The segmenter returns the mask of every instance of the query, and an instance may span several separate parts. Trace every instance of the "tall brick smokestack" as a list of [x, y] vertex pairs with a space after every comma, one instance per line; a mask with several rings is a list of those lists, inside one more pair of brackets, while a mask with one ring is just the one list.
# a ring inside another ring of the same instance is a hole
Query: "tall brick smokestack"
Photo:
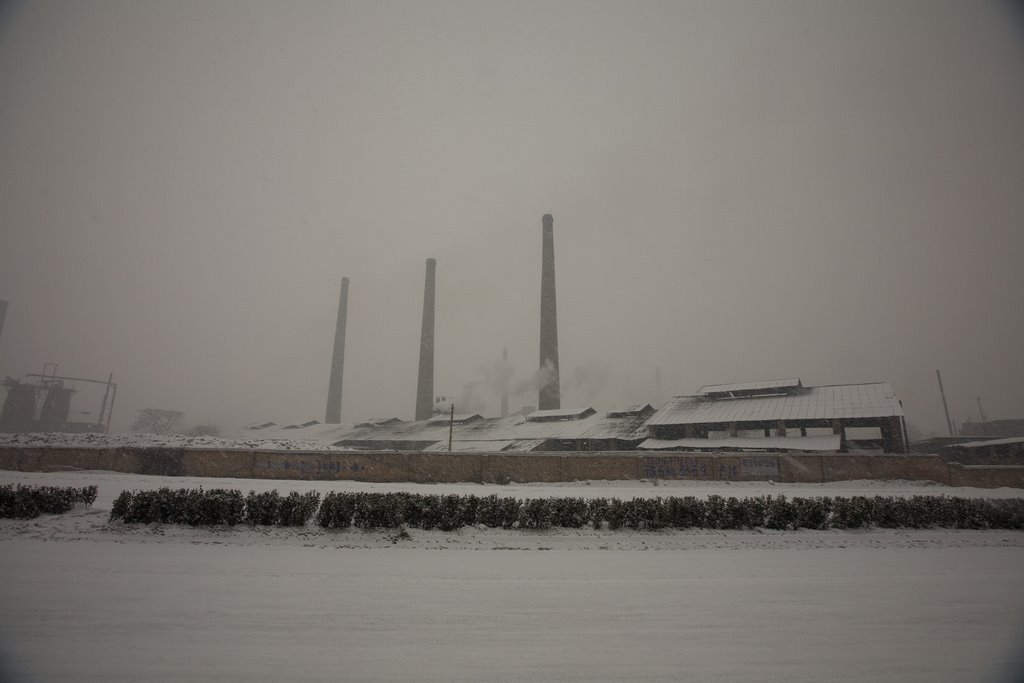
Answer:
[[555, 275], [553, 225], [553, 218], [551, 214], [545, 214], [542, 219], [542, 267], [541, 290], [539, 401], [539, 410], [560, 409], [560, 392], [557, 323]]
[[425, 420], [432, 418], [433, 402], [434, 336], [435, 301], [435, 280], [436, 262], [433, 257], [426, 260], [426, 269], [420, 351], [415, 420]]
[[500, 416], [504, 418], [508, 416], [509, 384], [509, 373], [508, 354], [507, 349], [503, 349], [502, 354], [502, 361], [500, 379]]
[[326, 409], [325, 424], [339, 424], [341, 420], [341, 411], [344, 359], [347, 313], [347, 305], [349, 281], [348, 277], [342, 277], [336, 325], [336, 331]]
[[2, 339], [2, 332], [4, 324], [8, 303], [6, 300], [0, 300], [0, 339]]

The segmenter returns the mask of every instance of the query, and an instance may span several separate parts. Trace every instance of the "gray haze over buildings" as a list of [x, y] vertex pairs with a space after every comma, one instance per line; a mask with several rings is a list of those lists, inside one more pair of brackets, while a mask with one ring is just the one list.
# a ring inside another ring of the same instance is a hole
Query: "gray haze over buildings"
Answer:
[[341, 277], [350, 277], [342, 422], [414, 414], [425, 258], [437, 258], [434, 391], [459, 400], [458, 409], [498, 414], [502, 348], [512, 364], [513, 409], [538, 401], [530, 382], [538, 362], [541, 215], [554, 214], [562, 406], [607, 408], [692, 392], [704, 384], [798, 376], [808, 385], [890, 380], [912, 423], [927, 430], [946, 431], [934, 370], [941, 367], [955, 421], [976, 415], [979, 395], [989, 418], [1024, 417], [1024, 276], [1024, 47], [1019, 13], [1011, 4], [927, 1], [807, 2], [16, 2], [0, 5], [0, 295], [10, 302], [0, 346], [0, 375], [22, 376], [53, 360], [69, 375], [103, 378], [112, 370], [120, 386], [113, 427], [125, 430], [140, 407], [183, 409], [192, 423], [323, 418]]

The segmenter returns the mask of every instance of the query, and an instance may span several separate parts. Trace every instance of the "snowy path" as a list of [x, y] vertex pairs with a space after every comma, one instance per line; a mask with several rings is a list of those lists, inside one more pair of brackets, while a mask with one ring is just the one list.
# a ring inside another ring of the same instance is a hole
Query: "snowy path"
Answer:
[[[861, 532], [623, 532], [566, 530], [532, 533], [467, 528], [454, 532], [409, 530], [413, 538], [393, 543], [392, 532], [267, 529], [204, 529], [106, 524], [110, 503], [121, 489], [166, 485], [295, 490], [385, 486], [350, 483], [188, 480], [103, 473], [29, 474], [0, 472], [0, 481], [101, 486], [96, 508], [28, 521], [0, 520], [0, 674], [19, 681], [204, 680], [447, 680], [928, 681], [993, 680], [1010, 665], [1024, 666], [1024, 533], [876, 530]], [[705, 495], [738, 486], [662, 486], [596, 483], [589, 486], [428, 486], [429, 491], [551, 495]], [[942, 493], [969, 495], [963, 490], [870, 481], [808, 489], [796, 495], [828, 495]], [[742, 487], [747, 495], [795, 491], [759, 483]], [[981, 495], [1021, 495], [1020, 491], [998, 490]]]

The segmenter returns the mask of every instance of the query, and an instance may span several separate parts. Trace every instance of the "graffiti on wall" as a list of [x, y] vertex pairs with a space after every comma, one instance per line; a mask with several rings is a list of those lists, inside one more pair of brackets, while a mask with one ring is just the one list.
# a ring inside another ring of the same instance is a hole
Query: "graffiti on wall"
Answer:
[[746, 457], [741, 459], [741, 470], [742, 474], [745, 478], [758, 479], [777, 479], [779, 476], [779, 469], [778, 458], [774, 457]]
[[716, 462], [711, 458], [661, 456], [663, 457], [645, 457], [643, 463], [643, 477], [650, 479], [671, 479], [734, 480], [739, 478], [738, 466], [734, 463]]
[[285, 459], [270, 458], [255, 462], [255, 470], [274, 470], [307, 474], [322, 474], [331, 473], [335, 474], [346, 473], [359, 473], [366, 470], [365, 466], [357, 462], [333, 461], [319, 461], [315, 462], [303, 461], [292, 461]]
[[723, 459], [713, 456], [648, 456], [643, 459], [643, 477], [649, 479], [737, 480], [744, 479], [773, 479], [779, 477], [779, 466], [777, 457], [751, 457], [735, 458]]

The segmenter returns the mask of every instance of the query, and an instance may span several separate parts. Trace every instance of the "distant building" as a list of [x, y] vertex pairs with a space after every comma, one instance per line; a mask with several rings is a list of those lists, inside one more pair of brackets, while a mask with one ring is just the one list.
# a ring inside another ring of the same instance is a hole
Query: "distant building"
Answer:
[[516, 415], [505, 418], [484, 418], [477, 414], [448, 416], [444, 415], [416, 422], [386, 421], [372, 421], [358, 425], [333, 444], [341, 448], [365, 450], [448, 451], [450, 434], [452, 451], [522, 452], [533, 451], [602, 451], [633, 450], [647, 437], [645, 421], [655, 411], [649, 404], [599, 414], [593, 408], [536, 410], [524, 416]]
[[674, 397], [647, 421], [650, 438], [639, 445], [642, 450], [779, 450], [846, 451], [851, 447], [880, 447], [886, 452], [907, 453], [908, 447], [903, 409], [888, 383], [804, 387], [798, 378], [780, 380], [704, 386], [696, 395]]
[[248, 426], [245, 437], [266, 440], [314, 440], [342, 449], [372, 451], [475, 452], [599, 452], [645, 450], [702, 451], [792, 451], [835, 452], [864, 449], [903, 453], [908, 451], [903, 409], [888, 383], [804, 387], [798, 378], [765, 382], [705, 386], [694, 395], [675, 397], [657, 411], [651, 405], [641, 404], [600, 413], [590, 407], [545, 409], [502, 418], [485, 418], [478, 414], [440, 414], [428, 419], [409, 422], [393, 417], [373, 419], [351, 426], [318, 424], [314, 421], [281, 426], [270, 422]]
[[959, 431], [959, 436], [970, 436], [1009, 437], [1024, 436], [1024, 419], [1006, 419], [980, 422], [969, 421], [962, 424]]

